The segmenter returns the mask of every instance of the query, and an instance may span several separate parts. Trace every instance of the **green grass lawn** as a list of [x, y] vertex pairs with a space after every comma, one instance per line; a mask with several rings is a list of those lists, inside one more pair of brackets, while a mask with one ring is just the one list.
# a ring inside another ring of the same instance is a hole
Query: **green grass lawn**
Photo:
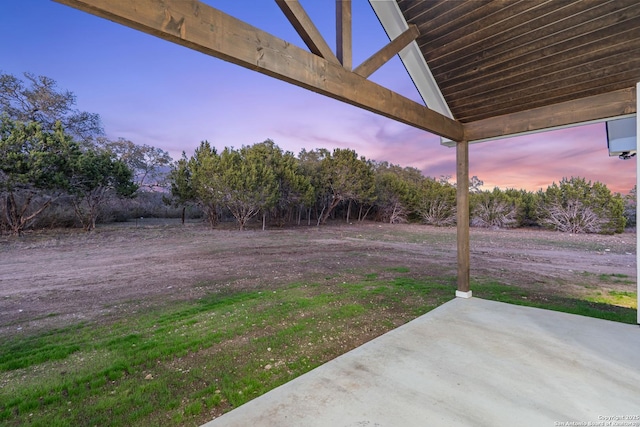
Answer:
[[294, 283], [284, 289], [211, 294], [195, 303], [185, 303], [131, 316], [108, 325], [80, 324], [34, 336], [12, 338], [3, 343], [0, 353], [0, 423], [7, 425], [100, 425], [192, 425], [204, 422], [312, 369], [345, 352], [436, 307], [452, 297], [453, 292], [450, 280], [422, 282], [403, 276], [409, 269], [398, 266], [396, 278], [377, 280], [377, 274], [367, 274], [358, 283]]
[[586, 295], [582, 298], [559, 295], [543, 291], [537, 292], [530, 289], [522, 288], [493, 281], [477, 281], [472, 284], [473, 296], [512, 304], [528, 306], [563, 312], [614, 321], [631, 324], [637, 324], [637, 315], [636, 306], [637, 297], [635, 292], [617, 292], [612, 290], [603, 295], [599, 290], [590, 295]]
[[[240, 405], [387, 331], [420, 315], [452, 298], [453, 288], [451, 277], [423, 282], [411, 278], [407, 267], [385, 268], [385, 275], [392, 271], [396, 277], [380, 280], [377, 273], [366, 274], [357, 283], [295, 283], [277, 290], [215, 293], [194, 303], [184, 303], [132, 316], [107, 325], [80, 324], [34, 336], [12, 338], [4, 343], [0, 352], [0, 423], [5, 425], [64, 426], [73, 425], [124, 426], [197, 425]], [[529, 291], [493, 282], [475, 282], [472, 289], [478, 297], [563, 311], [635, 324], [635, 310], [597, 302], [533, 294]]]
[[[454, 264], [455, 234], [443, 229], [398, 233], [397, 241], [436, 248], [430, 254], [412, 258], [412, 247], [383, 247], [369, 243], [394, 239], [394, 234], [378, 225], [371, 227], [335, 229], [344, 245], [344, 251], [323, 259], [327, 267], [312, 269], [297, 282], [264, 278], [281, 259], [279, 251], [326, 251], [324, 244], [310, 245], [313, 234], [251, 236], [276, 255], [263, 264], [260, 277], [249, 282], [233, 281], [236, 269], [225, 279], [230, 285], [222, 292], [218, 282], [189, 283], [182, 289], [196, 289], [200, 298], [168, 299], [148, 304], [96, 321], [73, 324], [61, 329], [36, 332], [17, 331], [2, 338], [0, 349], [0, 426], [193, 426], [206, 422], [342, 354], [453, 299], [456, 284]], [[619, 273], [583, 272], [567, 273], [560, 278], [534, 277], [522, 284], [522, 278], [473, 277], [471, 288], [475, 297], [636, 324], [635, 279]], [[235, 246], [212, 236], [198, 237], [205, 257], [234, 248], [239, 252], [255, 246], [247, 237]], [[484, 239], [522, 239], [520, 235], [485, 233]], [[135, 237], [163, 238], [165, 231], [152, 229]], [[112, 246], [125, 240], [118, 234], [105, 244]], [[628, 245], [622, 241], [614, 250], [625, 254]], [[302, 261], [314, 266], [318, 259], [312, 257]], [[246, 288], [233, 290], [234, 283], [245, 283]], [[485, 270], [487, 277], [498, 270]], [[556, 235], [544, 234], [549, 240]]]

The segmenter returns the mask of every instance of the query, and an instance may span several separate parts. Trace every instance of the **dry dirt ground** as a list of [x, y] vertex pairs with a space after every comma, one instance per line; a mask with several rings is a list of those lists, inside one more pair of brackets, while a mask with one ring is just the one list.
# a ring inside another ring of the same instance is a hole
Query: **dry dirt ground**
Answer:
[[[308, 226], [280, 229], [236, 231], [230, 228], [212, 230], [200, 223], [181, 225], [174, 222], [146, 221], [106, 226], [91, 233], [63, 230], [30, 233], [20, 238], [0, 236], [0, 337], [49, 329], [83, 321], [107, 321], [156, 305], [168, 304], [177, 300], [193, 300], [222, 288], [246, 289], [275, 288], [299, 281], [340, 280], [361, 280], [363, 275], [382, 272], [391, 268], [406, 267], [415, 278], [433, 277], [446, 278], [455, 289], [456, 261], [455, 229], [430, 227], [421, 225], [394, 225], [375, 223], [353, 224], [334, 224], [322, 227]], [[564, 234], [538, 230], [499, 230], [471, 229], [471, 276], [475, 281], [492, 280], [574, 297], [601, 287], [631, 293], [636, 291], [635, 234], [627, 233], [613, 236]], [[611, 282], [607, 277], [623, 278]]]

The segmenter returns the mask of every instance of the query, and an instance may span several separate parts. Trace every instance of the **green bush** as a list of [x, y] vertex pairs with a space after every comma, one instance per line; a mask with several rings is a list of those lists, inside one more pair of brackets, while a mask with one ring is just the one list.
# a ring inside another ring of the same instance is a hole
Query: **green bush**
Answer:
[[543, 192], [538, 192], [540, 203], [538, 213], [541, 225], [554, 230], [573, 233], [599, 233], [604, 234], [623, 233], [626, 221], [624, 215], [624, 201], [619, 193], [614, 194], [603, 184], [599, 182], [592, 183], [580, 177], [573, 177], [569, 179], [563, 178], [559, 184], [554, 183]]

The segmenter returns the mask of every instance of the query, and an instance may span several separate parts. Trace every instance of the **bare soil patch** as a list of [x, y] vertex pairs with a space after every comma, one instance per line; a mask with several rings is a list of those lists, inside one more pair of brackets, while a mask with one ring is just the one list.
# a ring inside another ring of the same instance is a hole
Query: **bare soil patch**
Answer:
[[[357, 224], [334, 224], [323, 227], [306, 226], [284, 229], [238, 231], [232, 228], [211, 230], [202, 224], [150, 223], [140, 224], [109, 225], [89, 234], [77, 231], [51, 231], [32, 233], [20, 238], [0, 236], [0, 337], [61, 327], [82, 321], [107, 322], [129, 314], [178, 301], [195, 300], [213, 292], [230, 289], [275, 289], [299, 281], [330, 283], [361, 279], [368, 274], [383, 274], [399, 267], [407, 268], [410, 275], [417, 278], [437, 277], [447, 281], [455, 288], [456, 262], [455, 229], [430, 227], [421, 225]], [[613, 236], [564, 234], [539, 230], [497, 230], [471, 229], [472, 277], [475, 281], [494, 280], [551, 294], [578, 297], [601, 290], [636, 292], [635, 234], [627, 233]]]

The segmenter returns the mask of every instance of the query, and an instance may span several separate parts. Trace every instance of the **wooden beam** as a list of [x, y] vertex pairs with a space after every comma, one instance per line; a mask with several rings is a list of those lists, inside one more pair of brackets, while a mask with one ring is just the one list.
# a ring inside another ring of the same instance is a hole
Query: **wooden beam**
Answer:
[[469, 229], [470, 225], [469, 200], [469, 145], [467, 141], [461, 141], [456, 144], [456, 174], [457, 188], [456, 193], [457, 215], [457, 264], [458, 268], [457, 281], [457, 289], [456, 296], [467, 298], [471, 296], [470, 285], [470, 258]]
[[311, 52], [331, 62], [340, 64], [340, 62], [322, 36], [298, 0], [275, 0], [278, 5], [305, 43]]
[[336, 42], [337, 46], [336, 50], [337, 58], [346, 70], [352, 70], [352, 9], [351, 0], [336, 0]]
[[493, 138], [563, 126], [636, 113], [636, 91], [635, 87], [623, 89], [571, 101], [564, 102], [534, 109], [485, 119], [465, 124], [465, 139], [471, 142]]
[[419, 36], [419, 31], [416, 25], [411, 24], [408, 29], [376, 53], [366, 60], [354, 70], [354, 72], [364, 77], [368, 77], [413, 41]]
[[336, 64], [282, 40], [196, 0], [148, 0], [124, 1], [102, 0], [56, 0], [56, 1], [210, 55], [350, 104], [455, 141], [463, 139], [463, 128], [462, 124], [370, 81]]

